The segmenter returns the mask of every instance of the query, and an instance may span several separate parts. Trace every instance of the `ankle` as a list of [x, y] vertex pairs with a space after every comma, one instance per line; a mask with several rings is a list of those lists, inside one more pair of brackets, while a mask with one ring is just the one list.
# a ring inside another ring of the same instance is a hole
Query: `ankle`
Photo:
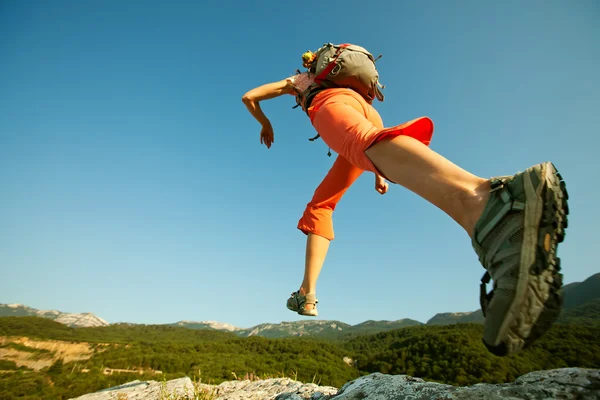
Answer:
[[[315, 292], [314, 288], [308, 288], [304, 286], [301, 286], [299, 290], [300, 295], [304, 296], [309, 293], [313, 293]], [[311, 289], [313, 290], [308, 290]]]
[[490, 180], [482, 179], [473, 189], [465, 193], [464, 197], [462, 199], [462, 205], [465, 212], [463, 221], [461, 224], [471, 238], [474, 232], [475, 226], [482, 215], [490, 196]]

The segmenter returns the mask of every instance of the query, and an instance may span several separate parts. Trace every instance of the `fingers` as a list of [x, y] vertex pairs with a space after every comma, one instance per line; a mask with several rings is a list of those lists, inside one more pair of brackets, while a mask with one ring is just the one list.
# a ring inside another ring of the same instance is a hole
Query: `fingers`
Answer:
[[377, 192], [378, 192], [383, 195], [383, 194], [387, 193], [389, 187], [387, 183], [383, 183], [385, 184], [377, 185], [376, 188]]
[[269, 135], [263, 135], [261, 134], [260, 138], [260, 142], [261, 144], [265, 144], [267, 148], [270, 148], [272, 143], [274, 142], [273, 138], [268, 136]]
[[274, 136], [272, 135], [265, 134], [261, 134], [260, 138], [260, 142], [261, 144], [265, 144], [267, 148], [270, 148], [271, 146], [274, 142]]

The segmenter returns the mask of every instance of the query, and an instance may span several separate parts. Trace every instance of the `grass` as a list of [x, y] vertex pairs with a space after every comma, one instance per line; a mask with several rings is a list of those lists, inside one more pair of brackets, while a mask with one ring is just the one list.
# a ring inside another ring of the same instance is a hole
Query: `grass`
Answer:
[[169, 393], [166, 387], [166, 380], [163, 380], [159, 400], [215, 400], [217, 396], [214, 390], [210, 390], [199, 387], [201, 385], [200, 381], [196, 382], [193, 382], [193, 389], [190, 391], [187, 387], [184, 389], [184, 393], [179, 393], [175, 392]]
[[[215, 400], [217, 396], [215, 389], [208, 389], [201, 387], [201, 378], [197, 381], [193, 380], [193, 388], [191, 391], [186, 387], [183, 393], [173, 392], [168, 392], [167, 387], [167, 379], [163, 376], [159, 400]], [[252, 372], [239, 377], [232, 371], [232, 375], [236, 380], [241, 381], [245, 380], [254, 381], [266, 380], [271, 379], [288, 378], [293, 380], [297, 380], [298, 371], [292, 371], [289, 377], [283, 372], [273, 375], [265, 374], [261, 377]], [[312, 383], [319, 385], [320, 380], [316, 381], [316, 374], [314, 375]], [[125, 397], [118, 398], [115, 400], [128, 400], [126, 394]]]
[[[271, 374], [265, 374], [261, 377], [252, 372], [250, 373], [246, 373], [243, 377], [239, 377], [232, 371], [232, 375], [234, 379], [239, 381], [242, 380], [246, 380], [255, 381], [273, 379], [281, 379], [286, 378], [290, 379], [294, 381], [298, 381], [298, 372], [293, 369], [288, 377], [283, 371], [273, 375]], [[319, 386], [321, 382], [321, 378], [318, 378], [317, 373], [315, 373], [310, 383], [315, 384]]]
[[[202, 387], [201, 380], [193, 381], [192, 389], [186, 386], [183, 390], [183, 394], [180, 390], [174, 390], [170, 392], [167, 388], [167, 380], [163, 375], [159, 396], [159, 400], [215, 400], [217, 396], [213, 388], [210, 390]], [[110, 400], [129, 400], [128, 393], [119, 393], [111, 394]]]
[[[186, 387], [182, 393], [175, 390], [171, 392], [167, 391], [166, 381], [164, 381], [161, 387], [161, 390], [159, 394], [159, 400], [216, 400], [216, 394], [212, 391], [202, 388], [197, 384], [193, 384], [193, 389], [191, 390]], [[128, 393], [118, 393], [111, 395], [111, 400], [129, 400]]]

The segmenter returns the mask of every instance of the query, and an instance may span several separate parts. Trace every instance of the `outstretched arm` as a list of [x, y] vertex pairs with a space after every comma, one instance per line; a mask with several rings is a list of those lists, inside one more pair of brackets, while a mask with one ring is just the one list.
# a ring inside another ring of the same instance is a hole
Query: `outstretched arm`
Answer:
[[265, 138], [265, 144], [270, 148], [270, 144], [273, 140], [273, 134], [271, 124], [270, 122], [263, 112], [260, 106], [260, 101], [274, 98], [282, 95], [291, 93], [292, 89], [287, 80], [281, 80], [281, 81], [265, 84], [251, 90], [242, 96], [242, 100], [249, 111], [254, 117], [263, 127], [263, 131], [261, 134], [261, 144]]

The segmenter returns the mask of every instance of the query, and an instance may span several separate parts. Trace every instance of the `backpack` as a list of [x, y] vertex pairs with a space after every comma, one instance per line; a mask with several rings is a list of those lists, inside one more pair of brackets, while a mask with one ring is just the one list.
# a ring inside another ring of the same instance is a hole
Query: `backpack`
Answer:
[[[326, 43], [314, 53], [310, 62], [304, 64], [308, 69], [308, 74], [314, 74], [314, 84], [310, 86], [303, 92], [297, 94], [295, 108], [302, 105], [307, 111], [314, 96], [323, 90], [329, 88], [349, 88], [357, 92], [370, 104], [376, 98], [380, 101], [384, 102], [384, 96], [380, 89], [386, 88], [379, 81], [379, 76], [375, 63], [381, 56], [374, 58], [372, 54], [361, 46], [350, 44], [338, 44]], [[315, 141], [321, 135], [317, 135], [309, 141]], [[332, 156], [329, 151], [328, 156]]]
[[380, 101], [384, 101], [384, 96], [380, 89], [386, 88], [379, 81], [379, 75], [375, 65], [376, 61], [381, 55], [375, 59], [371, 53], [361, 46], [350, 44], [343, 44], [335, 45], [331, 43], [326, 43], [314, 53], [312, 60], [308, 66], [308, 72], [315, 75], [314, 79], [315, 83], [297, 97], [297, 106], [304, 105], [306, 110], [315, 94], [327, 88], [349, 88], [357, 92], [370, 103], [376, 98]]

